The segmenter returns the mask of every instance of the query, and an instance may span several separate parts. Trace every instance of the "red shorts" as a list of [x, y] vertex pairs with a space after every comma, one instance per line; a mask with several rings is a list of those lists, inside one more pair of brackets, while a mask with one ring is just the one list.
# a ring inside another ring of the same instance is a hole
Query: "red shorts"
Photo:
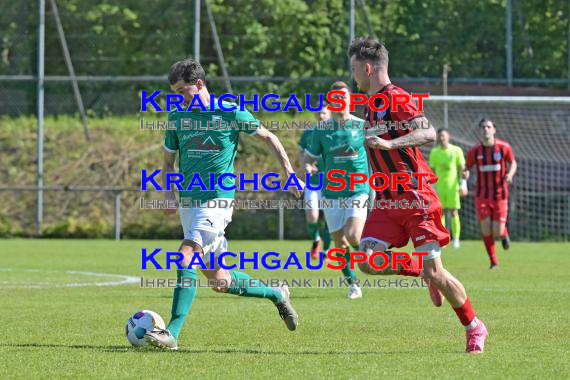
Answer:
[[374, 208], [367, 218], [362, 235], [361, 241], [367, 238], [372, 238], [386, 242], [389, 246], [398, 248], [406, 245], [411, 237], [414, 247], [421, 246], [428, 243], [437, 242], [442, 247], [448, 244], [450, 240], [450, 234], [442, 223], [442, 207], [436, 192], [431, 186], [427, 186], [421, 191], [407, 191], [399, 196], [396, 200], [406, 200], [411, 201], [416, 200], [429, 201], [429, 208], [414, 208], [410, 209], [396, 208]]
[[502, 223], [506, 223], [507, 219], [508, 211], [508, 199], [498, 200], [491, 200], [475, 198], [475, 205], [478, 222], [487, 218], [491, 218], [492, 221], [496, 221]]

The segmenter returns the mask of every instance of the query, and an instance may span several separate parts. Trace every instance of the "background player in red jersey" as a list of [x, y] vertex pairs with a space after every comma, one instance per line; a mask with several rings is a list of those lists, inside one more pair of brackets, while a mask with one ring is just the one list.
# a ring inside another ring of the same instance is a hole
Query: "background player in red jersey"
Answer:
[[[429, 209], [389, 209], [375, 208], [368, 217], [362, 235], [360, 250], [369, 255], [377, 251], [387, 252], [391, 260], [395, 257], [387, 250], [391, 247], [403, 247], [412, 239], [416, 251], [428, 252], [428, 256], [424, 258], [424, 270], [419, 270], [417, 260], [408, 260], [409, 269], [400, 264], [398, 270], [392, 270], [392, 264], [388, 265], [385, 270], [377, 270], [371, 267], [368, 261], [359, 264], [360, 270], [371, 275], [393, 275], [422, 276], [430, 282], [430, 293], [436, 306], [441, 305], [441, 297], [438, 290], [448, 299], [466, 331], [467, 342], [466, 353], [482, 353], [488, 333], [484, 323], [476, 318], [473, 308], [462, 284], [444, 268], [441, 259], [441, 246], [448, 244], [450, 239], [449, 234], [441, 223], [442, 208], [436, 193], [430, 184], [437, 182], [437, 178], [429, 168], [417, 146], [433, 142], [436, 137], [435, 131], [413, 101], [408, 102], [408, 110], [392, 108], [392, 99], [399, 94], [408, 94], [403, 90], [390, 83], [388, 72], [388, 52], [382, 43], [370, 37], [366, 39], [361, 38], [352, 42], [348, 52], [351, 61], [352, 75], [359, 88], [370, 96], [377, 93], [386, 94], [390, 104], [386, 111], [376, 112], [367, 107], [366, 120], [371, 124], [381, 122], [399, 122], [396, 128], [378, 129], [368, 129], [365, 140], [372, 173], [382, 172], [390, 177], [390, 173], [400, 172], [411, 173], [426, 173], [423, 190], [419, 190], [417, 181], [411, 181], [407, 184], [411, 190], [406, 190], [400, 184], [397, 190], [377, 192], [377, 199], [412, 200], [428, 200], [430, 204]], [[383, 263], [382, 256], [376, 256], [375, 263], [380, 267]], [[378, 108], [382, 104], [375, 104]]]
[[508, 186], [512, 181], [517, 169], [517, 164], [511, 146], [506, 142], [495, 138], [496, 126], [492, 120], [484, 118], [478, 123], [482, 142], [468, 151], [464, 178], [469, 177], [469, 169], [476, 165], [477, 179], [475, 193], [475, 203], [477, 218], [479, 222], [484, 243], [491, 262], [490, 270], [498, 267], [498, 261], [496, 256], [495, 239], [502, 238], [503, 249], [509, 249], [510, 243], [506, 223], [508, 211]]

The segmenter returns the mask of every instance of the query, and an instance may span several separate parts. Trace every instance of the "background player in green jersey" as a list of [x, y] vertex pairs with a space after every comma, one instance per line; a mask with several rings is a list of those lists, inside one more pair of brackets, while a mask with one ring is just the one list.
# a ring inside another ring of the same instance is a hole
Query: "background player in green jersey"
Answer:
[[[359, 286], [354, 283], [356, 272], [349, 269], [350, 262], [348, 253], [351, 247], [358, 249], [363, 227], [367, 216], [367, 207], [365, 203], [368, 199], [369, 190], [367, 184], [357, 184], [353, 191], [347, 187], [337, 192], [326, 188], [330, 182], [326, 176], [328, 170], [337, 169], [346, 170], [345, 180], [349, 183], [349, 173], [361, 173], [369, 175], [367, 156], [364, 146], [364, 120], [352, 116], [349, 112], [349, 100], [350, 88], [343, 82], [335, 82], [330, 89], [345, 91], [344, 99], [348, 103], [344, 110], [338, 113], [332, 112], [332, 118], [328, 121], [334, 125], [331, 129], [318, 129], [314, 131], [311, 142], [306, 151], [308, 164], [314, 164], [320, 155], [325, 163], [323, 169], [324, 175], [322, 194], [324, 200], [333, 200], [333, 207], [323, 209], [327, 224], [335, 242], [336, 247], [346, 250], [346, 266], [342, 270], [343, 274], [347, 277], [350, 284], [348, 299], [362, 298], [362, 292]], [[339, 198], [350, 198], [346, 208]], [[342, 127], [338, 121], [349, 121], [345, 124], [350, 128]], [[335, 186], [339, 184], [331, 184]]]
[[463, 152], [461, 148], [449, 143], [450, 135], [448, 129], [442, 128], [437, 131], [437, 146], [430, 151], [429, 160], [429, 165], [434, 171], [438, 178], [438, 182], [434, 185], [442, 203], [443, 211], [442, 222], [445, 227], [449, 214], [451, 217], [451, 230], [453, 238], [453, 248], [460, 248], [460, 232], [461, 228], [459, 215], [460, 203], [460, 195], [464, 196], [467, 192], [466, 180], [462, 179], [462, 174], [465, 167], [465, 162]]
[[[319, 217], [319, 205], [318, 203], [321, 198], [321, 190], [315, 190], [305, 189], [304, 194], [304, 198], [305, 202], [311, 201], [309, 206], [305, 207], [305, 213], [309, 235], [310, 235], [313, 241], [311, 249], [311, 259], [317, 259], [319, 255], [321, 239], [323, 242], [323, 248], [325, 252], [330, 248], [331, 237], [326, 222], [321, 223], [322, 227], [322, 237], [320, 232]], [[299, 144], [299, 161], [304, 164], [305, 158], [305, 151], [309, 145], [313, 135], [314, 129], [307, 129], [303, 131]], [[319, 181], [319, 174], [324, 166], [321, 158], [314, 164], [305, 164], [305, 172], [312, 173], [310, 180], [311, 185], [318, 185]], [[317, 123], [327, 121], [331, 116], [330, 111], [325, 107], [329, 104], [325, 101], [321, 110], [315, 113], [316, 117]]]
[[[179, 172], [184, 175], [183, 188], [187, 189], [192, 182], [194, 173], [199, 173], [206, 189], [210, 189], [210, 173], [215, 173], [216, 178], [225, 173], [232, 173], [240, 132], [253, 135], [267, 143], [288, 176], [294, 173], [286, 152], [276, 136], [260, 126], [249, 112], [232, 111], [224, 112], [216, 106], [214, 112], [205, 112], [192, 108], [191, 112], [172, 111], [169, 116], [169, 121], [176, 121], [177, 130], [167, 130], [164, 142], [164, 157], [163, 174], [176, 171], [174, 167], [177, 152], [179, 157]], [[232, 207], [196, 208], [184, 208], [185, 199], [204, 201], [212, 199], [226, 199], [230, 202], [234, 197], [234, 191], [223, 190], [216, 182], [213, 192], [194, 185], [190, 191], [180, 191], [180, 219], [185, 234], [179, 250], [184, 256], [182, 264], [185, 268], [191, 263], [194, 252], [200, 252], [205, 262], [209, 262], [211, 251], [218, 255], [227, 250], [227, 242], [223, 232], [231, 220]], [[266, 298], [275, 304], [281, 317], [291, 332], [297, 328], [298, 317], [289, 300], [289, 291], [285, 287], [269, 288], [242, 272], [223, 269], [216, 262], [214, 270], [201, 270], [209, 280], [215, 280], [214, 291], [247, 297]], [[152, 345], [167, 349], [177, 349], [178, 337], [196, 295], [197, 287], [182, 287], [182, 277], [197, 278], [196, 269], [182, 269], [177, 271], [177, 286], [174, 291], [171, 319], [166, 330], [155, 330], [144, 337]], [[185, 108], [192, 105], [193, 96], [197, 94], [208, 110], [210, 97], [206, 84], [205, 72], [199, 63], [190, 59], [175, 63], [170, 69], [169, 80], [172, 90], [183, 96]], [[225, 128], [204, 129], [211, 121], [249, 121], [253, 124], [240, 130]], [[166, 201], [177, 202], [173, 187], [165, 187]], [[224, 187], [233, 185], [235, 180], [225, 176]], [[298, 197], [301, 191], [291, 186], [291, 192]]]

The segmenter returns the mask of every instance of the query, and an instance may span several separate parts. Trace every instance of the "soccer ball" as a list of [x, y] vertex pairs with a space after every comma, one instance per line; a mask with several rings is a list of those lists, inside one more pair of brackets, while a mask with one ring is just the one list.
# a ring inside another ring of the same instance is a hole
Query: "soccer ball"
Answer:
[[157, 328], [160, 329], [165, 329], [165, 323], [161, 316], [155, 312], [148, 310], [143, 310], [136, 313], [128, 319], [126, 326], [126, 334], [127, 338], [132, 345], [136, 347], [141, 347], [147, 344], [144, 339], [145, 334]]

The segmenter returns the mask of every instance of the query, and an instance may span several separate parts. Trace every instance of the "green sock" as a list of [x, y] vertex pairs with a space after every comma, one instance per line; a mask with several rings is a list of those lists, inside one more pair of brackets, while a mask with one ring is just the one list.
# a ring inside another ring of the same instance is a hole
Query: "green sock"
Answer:
[[230, 273], [232, 281], [228, 292], [235, 295], [247, 297], [262, 298], [266, 298], [275, 303], [281, 302], [282, 297], [281, 292], [265, 286], [257, 279], [253, 278], [245, 273], [231, 270]]
[[350, 285], [352, 285], [354, 280], [356, 279], [356, 272], [354, 269], [350, 269], [350, 253], [348, 248], [344, 256], [346, 260], [346, 264], [344, 268], [341, 270], [343, 274], [349, 280], [347, 280]]
[[332, 238], [327, 225], [325, 221], [323, 229], [323, 248], [326, 255], [326, 252], [330, 247], [332, 240]]
[[454, 238], [455, 239], [459, 240], [461, 229], [460, 219], [458, 213], [456, 216], [452, 216], [451, 220], [451, 224], [452, 234]]
[[192, 281], [196, 281], [198, 277], [197, 273], [195, 269], [188, 270], [187, 268], [182, 270], [177, 270], [177, 285], [174, 291], [173, 302], [171, 312], [171, 319], [168, 325], [168, 329], [177, 340], [187, 316], [196, 296], [197, 289], [195, 286], [189, 287], [182, 287], [182, 277], [188, 277], [192, 278]]
[[332, 238], [331, 234], [329, 231], [329, 226], [327, 226], [327, 222], [324, 217], [323, 215], [322, 217], [318, 219], [321, 221], [321, 231], [322, 231], [321, 235], [323, 238], [323, 250], [325, 251], [325, 255], [331, 246]]
[[308, 231], [312, 241], [316, 241], [320, 239], [320, 237], [318, 227], [318, 223], [307, 223]]

